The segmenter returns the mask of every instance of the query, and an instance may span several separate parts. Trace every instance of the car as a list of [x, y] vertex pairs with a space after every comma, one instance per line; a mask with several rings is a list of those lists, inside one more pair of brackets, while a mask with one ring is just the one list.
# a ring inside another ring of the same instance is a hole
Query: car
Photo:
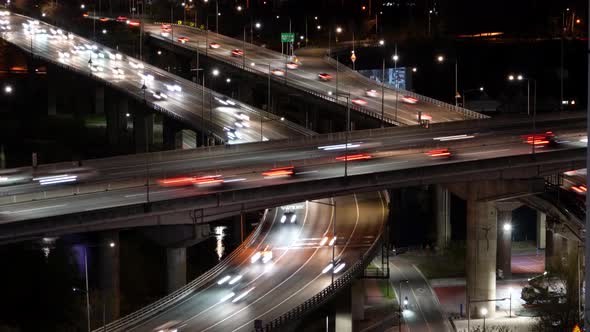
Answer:
[[154, 76], [148, 72], [139, 72], [138, 75], [143, 79], [144, 83], [148, 82], [152, 82], [154, 80]]
[[237, 118], [242, 120], [249, 121], [250, 119], [250, 117], [244, 113], [242, 112], [237, 112], [236, 115]]
[[168, 97], [167, 95], [158, 90], [154, 90], [152, 94], [154, 98], [158, 100], [167, 99]]
[[273, 255], [271, 247], [269, 245], [265, 245], [267, 246], [262, 250], [257, 251], [252, 257], [251, 255], [251, 263], [253, 264], [259, 262], [259, 261], [265, 264], [271, 261], [272, 261]]
[[226, 132], [229, 139], [231, 140], [235, 140], [239, 138], [238, 134], [236, 129], [231, 127], [224, 127], [224, 131]]
[[420, 113], [422, 114], [417, 114], [416, 117], [417, 120], [426, 121], [432, 121], [432, 116], [428, 115], [430, 114]]
[[99, 66], [95, 64], [90, 64], [89, 66], [92, 72], [101, 72], [103, 71], [102, 67]]
[[233, 50], [232, 50], [231, 54], [233, 55], [231, 56], [238, 57], [242, 57], [244, 55], [244, 51], [240, 49], [235, 49]]
[[119, 22], [127, 22], [128, 18], [125, 16], [117, 16], [116, 21]]
[[104, 22], [106, 22], [110, 20], [110, 19], [106, 17], [103, 17], [99, 18], [99, 21]]
[[524, 142], [531, 145], [540, 146], [547, 146], [555, 144], [556, 142], [554, 133], [550, 131], [547, 131], [547, 132], [539, 134], [535, 134], [523, 135], [522, 137]]
[[60, 60], [68, 60], [70, 57], [70, 53], [66, 52], [64, 52], [58, 51], [58, 55]]
[[351, 101], [352, 103], [360, 106], [364, 106], [367, 105], [367, 101], [366, 101], [362, 99], [358, 98], [356, 99], [352, 99]]
[[190, 40], [188, 39], [190, 38], [186, 37], [182, 36], [184, 37], [179, 37], [178, 40], [180, 42], [183, 44], [184, 44]]
[[143, 63], [139, 62], [137, 62], [129, 60], [129, 65], [134, 69], [143, 69], [144, 67]]
[[281, 177], [285, 177], [294, 175], [294, 166], [287, 166], [285, 167], [280, 167], [271, 169], [268, 171], [262, 173], [263, 176], [268, 178]]
[[290, 211], [289, 212], [285, 212], [282, 216], [280, 220], [280, 223], [284, 223], [287, 221], [292, 224], [296, 222], [297, 218], [297, 216], [294, 212]]
[[419, 100], [415, 98], [410, 96], [403, 96], [401, 99], [402, 102], [409, 104], [417, 104], [418, 101]]
[[211, 42], [209, 45], [209, 48], [212, 49], [216, 49], [220, 48], [220, 44], [219, 44], [215, 42]]
[[299, 64], [295, 62], [288, 62], [287, 65], [286, 65], [288, 69], [290, 69], [294, 70], [298, 68], [299, 66]]
[[443, 159], [445, 158], [449, 158], [452, 156], [452, 152], [447, 148], [439, 148], [441, 149], [436, 149], [428, 151], [426, 154], [432, 158], [439, 158]]
[[358, 154], [350, 154], [336, 157], [336, 160], [341, 161], [348, 161], [365, 160], [372, 159], [372, 156], [369, 154], [362, 153]]
[[376, 97], [380, 94], [375, 90], [373, 89], [370, 89], [366, 90], [365, 94], [369, 97]]
[[319, 72], [318, 77], [321, 81], [329, 81], [333, 78], [332, 77], [330, 74], [326, 73], [320, 73]]
[[276, 76], [283, 76], [285, 75], [285, 71], [280, 69], [275, 69], [271, 70], [271, 73]]
[[129, 20], [131, 21], [127, 21], [127, 24], [133, 27], [139, 27], [141, 23], [139, 21], [135, 20]]
[[580, 185], [578, 186], [572, 186], [571, 189], [575, 192], [581, 194], [583, 194], [587, 192], [587, 187], [584, 185]]
[[177, 84], [173, 83], [174, 84], [167, 84], [165, 83], [164, 85], [169, 92], [179, 92], [179, 94], [182, 90], [181, 86]]
[[118, 76], [124, 76], [124, 70], [118, 67], [114, 67], [113, 69], [112, 67], [112, 71], [113, 75]]
[[224, 181], [223, 177], [220, 175], [208, 175], [206, 176], [202, 176], [193, 178], [193, 185], [200, 186], [206, 186], [219, 185], [223, 183]]

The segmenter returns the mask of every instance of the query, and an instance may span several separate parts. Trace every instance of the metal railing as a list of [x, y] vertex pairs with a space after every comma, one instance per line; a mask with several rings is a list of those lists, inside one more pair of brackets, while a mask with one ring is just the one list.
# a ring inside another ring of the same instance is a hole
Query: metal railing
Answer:
[[262, 232], [267, 221], [267, 216], [268, 210], [265, 210], [260, 223], [254, 231], [245, 239], [243, 243], [230, 254], [222, 261], [214, 267], [184, 286], [164, 297], [130, 314], [94, 330], [96, 332], [118, 331], [127, 329], [139, 323], [168, 308], [190, 295], [207, 281], [215, 277], [227, 267], [229, 263], [255, 242]]
[[284, 327], [285, 324], [302, 319], [306, 315], [311, 313], [329, 300], [341, 290], [351, 284], [358, 275], [362, 274], [365, 269], [376, 254], [376, 250], [380, 247], [383, 236], [381, 230], [378, 237], [373, 243], [369, 250], [364, 253], [361, 259], [356, 262], [349, 270], [324, 289], [303, 303], [271, 321], [264, 326], [264, 332], [278, 330]]

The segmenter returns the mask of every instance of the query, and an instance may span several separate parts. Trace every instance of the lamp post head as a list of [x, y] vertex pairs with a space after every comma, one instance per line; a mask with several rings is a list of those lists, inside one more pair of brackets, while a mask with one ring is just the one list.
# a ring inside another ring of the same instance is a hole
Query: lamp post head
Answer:
[[487, 317], [485, 316], [489, 313], [488, 312], [487, 308], [482, 308], [480, 311], [480, 312], [483, 317]]
[[484, 91], [484, 87], [482, 86], [481, 86], [478, 88], [480, 89], [478, 90], [483, 92]]
[[243, 6], [239, 5], [236, 7], [237, 11], [241, 11], [242, 9], [242, 7]]
[[260, 22], [256, 22], [255, 25], [256, 28], [259, 29], [261, 28], [262, 24]]
[[219, 74], [219, 70], [217, 69], [213, 69], [212, 72], [213, 76], [218, 76]]
[[437, 55], [437, 61], [440, 63], [442, 63], [444, 60], [445, 59], [443, 55], [439, 55], [438, 57]]
[[382, 38], [380, 41], [379, 39], [379, 45], [382, 46], [386, 43], [385, 42]]
[[507, 232], [511, 231], [512, 227], [511, 223], [504, 223], [503, 226], [503, 230]]
[[413, 67], [412, 70], [412, 72], [416, 73], [418, 69], [416, 68], [418, 67]]
[[517, 77], [517, 81], [518, 80], [520, 81], [524, 79], [523, 75], [519, 74]]
[[114, 248], [116, 244], [114, 244], [116, 243], [112, 241], [109, 243], [109, 247]]
[[392, 58], [396, 63], [399, 59], [399, 56], [396, 54], [395, 55], [394, 54]]
[[337, 27], [336, 30], [337, 33], [341, 33], [342, 32], [342, 28], [341, 27]]
[[509, 75], [508, 78], [509, 81], [513, 81], [515, 79], [514, 75]]

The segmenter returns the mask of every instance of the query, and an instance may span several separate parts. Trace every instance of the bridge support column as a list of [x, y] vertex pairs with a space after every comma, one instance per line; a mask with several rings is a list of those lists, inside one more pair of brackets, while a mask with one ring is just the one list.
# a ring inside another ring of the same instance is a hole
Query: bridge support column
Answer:
[[[101, 234], [100, 259], [100, 286], [102, 298], [100, 300], [105, 312], [105, 318], [107, 323], [112, 321], [118, 318], [120, 314], [120, 265], [119, 250], [120, 246], [119, 239], [119, 231], [109, 231]], [[109, 245], [111, 242], [115, 244], [113, 248]]]
[[133, 114], [133, 124], [135, 147], [135, 151], [139, 153], [149, 151], [150, 147], [153, 143], [153, 137], [154, 115], [150, 113], [140, 110], [136, 110]]
[[107, 136], [109, 144], [113, 146], [119, 144], [120, 138], [123, 131], [127, 130], [127, 118], [126, 116], [129, 112], [129, 106], [127, 98], [117, 98], [118, 96], [114, 95], [107, 99], [109, 107], [108, 105], [106, 112]]
[[498, 225], [497, 230], [498, 234], [497, 251], [497, 262], [496, 266], [498, 270], [498, 275], [502, 278], [511, 278], [511, 253], [512, 231], [512, 211], [521, 204], [518, 203], [504, 202], [496, 202], [497, 212], [497, 217]]
[[186, 248], [182, 247], [178, 248], [166, 248], [167, 266], [167, 292], [170, 293], [183, 286], [186, 284], [187, 277], [186, 252]]
[[351, 305], [351, 293], [347, 292], [343, 292], [341, 296], [335, 302], [335, 320], [334, 318], [335, 327], [334, 331], [343, 332], [353, 332], [353, 317]]
[[180, 124], [174, 120], [164, 117], [163, 120], [163, 143], [164, 149], [168, 150], [181, 149], [182, 147], [182, 130]]
[[545, 249], [546, 245], [546, 214], [542, 212], [538, 211], [537, 210], [536, 220], [537, 218], [536, 239], [536, 244], [538, 249]]
[[481, 316], [481, 309], [485, 307], [488, 311], [488, 316], [493, 316], [495, 312], [495, 302], [483, 302], [471, 303], [473, 301], [496, 298], [496, 240], [497, 232], [496, 220], [497, 216], [495, 207], [493, 202], [483, 202], [477, 201], [475, 193], [470, 193], [467, 203], [467, 248], [466, 263], [467, 285], [467, 295], [471, 304], [469, 309], [471, 313], [472, 318]]
[[364, 320], [365, 316], [365, 312], [364, 308], [365, 302], [365, 285], [363, 279], [357, 279], [352, 283], [351, 290], [351, 302], [352, 320], [357, 321]]
[[554, 268], [553, 263], [556, 261], [555, 256], [558, 251], [556, 247], [558, 244], [559, 238], [555, 232], [553, 228], [546, 227], [546, 237], [545, 260], [545, 271], [552, 271]]
[[94, 101], [95, 99], [94, 110], [95, 114], [104, 114], [105, 104], [105, 90], [103, 86], [97, 86], [95, 89], [95, 96]]
[[434, 202], [433, 206], [435, 218], [436, 230], [436, 246], [437, 250], [442, 250], [446, 248], [451, 239], [450, 207], [450, 192], [446, 188], [441, 185], [433, 185], [431, 188], [434, 198]]

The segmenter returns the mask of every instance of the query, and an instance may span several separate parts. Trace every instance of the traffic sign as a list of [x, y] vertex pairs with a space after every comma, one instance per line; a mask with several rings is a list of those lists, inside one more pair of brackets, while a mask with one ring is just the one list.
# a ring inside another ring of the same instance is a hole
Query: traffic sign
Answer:
[[295, 37], [295, 33], [281, 33], [281, 42], [294, 42]]

